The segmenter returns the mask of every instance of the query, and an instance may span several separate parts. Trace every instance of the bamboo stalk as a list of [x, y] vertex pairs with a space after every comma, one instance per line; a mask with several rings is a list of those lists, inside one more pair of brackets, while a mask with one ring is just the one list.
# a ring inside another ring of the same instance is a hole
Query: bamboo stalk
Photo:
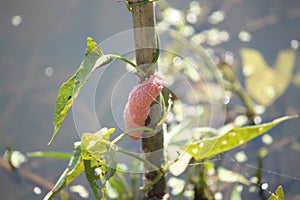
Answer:
[[[134, 32], [134, 36], [136, 51], [136, 61], [138, 66], [144, 71], [152, 62], [156, 54], [156, 50], [157, 46], [156, 42], [155, 23], [155, 19], [154, 8], [153, 3], [149, 2], [141, 5], [132, 7], [132, 12]], [[164, 166], [164, 160], [163, 133], [160, 129], [156, 134], [150, 137], [142, 139], [142, 146], [144, 157], [145, 159], [160, 169]], [[146, 200], [163, 199], [167, 192], [166, 187], [166, 182], [164, 174], [160, 180], [149, 189], [145, 193], [143, 199]], [[151, 184], [155, 179], [159, 173], [158, 171], [154, 171], [145, 165], [144, 180], [144, 186]], [[161, 115], [161, 109], [153, 110], [152, 108], [151, 113], [151, 120], [156, 119], [160, 119]], [[154, 73], [157, 69], [157, 64], [149, 73], [144, 76], [139, 76], [139, 82], [143, 82], [147, 77]], [[135, 0], [131, 0], [127, 3], [132, 4], [138, 3], [141, 1]]]

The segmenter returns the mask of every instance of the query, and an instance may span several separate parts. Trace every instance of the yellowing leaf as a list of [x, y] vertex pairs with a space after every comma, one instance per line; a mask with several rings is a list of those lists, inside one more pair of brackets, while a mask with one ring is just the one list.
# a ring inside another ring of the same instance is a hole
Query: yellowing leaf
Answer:
[[240, 51], [243, 64], [243, 71], [246, 78], [246, 86], [247, 90], [252, 97], [261, 104], [267, 106], [271, 104], [279, 97], [285, 92], [291, 81], [293, 71], [295, 64], [296, 56], [296, 52], [293, 50], [283, 50], [278, 54], [277, 59], [274, 66], [270, 67], [266, 62], [263, 56], [258, 50], [245, 48]]
[[239, 146], [245, 143], [262, 134], [279, 124], [287, 120], [297, 117], [298, 116], [286, 116], [274, 120], [271, 122], [258, 125], [234, 128], [226, 133], [216, 137], [208, 138], [204, 138], [198, 141], [196, 141], [188, 145], [183, 146], [182, 149], [186, 152], [190, 154], [195, 160], [199, 161], [205, 158], [209, 158], [218, 154], [222, 153]]

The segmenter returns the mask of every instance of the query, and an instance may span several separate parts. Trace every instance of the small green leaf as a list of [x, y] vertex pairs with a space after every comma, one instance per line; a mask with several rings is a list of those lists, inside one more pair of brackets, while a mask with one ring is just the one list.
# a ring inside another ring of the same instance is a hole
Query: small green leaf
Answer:
[[284, 193], [283, 189], [281, 185], [279, 185], [274, 194], [271, 195], [268, 200], [285, 200]]
[[58, 193], [65, 187], [69, 184], [78, 176], [79, 176], [84, 169], [83, 164], [83, 162], [81, 158], [81, 144], [77, 142], [75, 143], [74, 144], [74, 150], [71, 158], [67, 167], [58, 180], [55, 185], [52, 189], [44, 198], [44, 200], [52, 199]]
[[25, 154], [29, 157], [41, 157], [50, 158], [67, 159], [71, 159], [72, 155], [73, 154], [62, 152], [49, 152], [38, 151], [34, 152], [29, 152]]
[[264, 133], [275, 126], [287, 120], [292, 119], [298, 116], [286, 116], [276, 119], [271, 122], [258, 125], [234, 128], [226, 133], [216, 137], [210, 138], [205, 138], [201, 140], [188, 145], [183, 146], [182, 149], [199, 161], [200, 160], [214, 156], [220, 153], [222, 153], [239, 146], [243, 144]]
[[106, 160], [107, 164], [107, 170], [105, 176], [105, 181], [109, 180], [116, 172], [116, 170], [118, 162], [116, 147], [117, 146], [112, 145], [108, 152]]
[[97, 43], [90, 37], [88, 37], [87, 40], [87, 45], [86, 49], [85, 56], [89, 56], [88, 55], [91, 51], [96, 50], [99, 55], [103, 55], [103, 54], [102, 50], [98, 47]]
[[49, 142], [48, 145], [52, 142], [54, 138], [61, 126], [69, 110], [80, 92], [82, 88], [85, 84], [95, 68], [111, 62], [112, 59], [100, 59], [105, 56], [102, 52], [92, 38], [88, 38], [87, 41], [86, 56], [79, 68], [73, 76], [67, 81], [62, 84], [57, 95], [56, 106], [55, 112], [53, 120], [54, 130], [52, 137]]
[[221, 181], [226, 182], [237, 183], [235, 182], [241, 183], [246, 185], [250, 185], [250, 181], [242, 175], [238, 173], [234, 172], [230, 170], [228, 170], [222, 167], [219, 167], [218, 170], [218, 176], [220, 180]]
[[96, 168], [98, 168], [97, 163], [92, 160], [84, 160], [84, 164], [85, 174], [88, 181], [90, 185], [95, 197], [97, 200], [101, 200], [100, 193], [102, 187], [100, 186], [98, 186], [97, 182], [99, 179], [100, 178], [99, 175], [96, 174]]
[[114, 128], [106, 129], [108, 128], [103, 128], [93, 134], [89, 133], [85, 133], [83, 134], [81, 139], [82, 143], [82, 157], [87, 160], [94, 159], [98, 160], [99, 159], [105, 154], [107, 153], [111, 145], [110, 140], [109, 142], [110, 136], [115, 130]]

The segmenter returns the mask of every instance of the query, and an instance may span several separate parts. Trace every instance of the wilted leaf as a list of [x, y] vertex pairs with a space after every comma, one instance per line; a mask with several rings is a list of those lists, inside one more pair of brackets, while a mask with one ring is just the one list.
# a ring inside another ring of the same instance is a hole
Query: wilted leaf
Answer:
[[44, 200], [52, 199], [53, 197], [65, 187], [69, 184], [78, 176], [79, 176], [84, 169], [83, 164], [83, 162], [81, 158], [81, 144], [79, 143], [75, 143], [74, 146], [74, 150], [71, 158], [67, 167], [58, 180], [53, 188], [44, 198]]
[[[52, 137], [48, 144], [50, 144], [54, 138], [58, 131], [66, 116], [68, 112], [81, 90], [84, 84], [85, 84], [95, 68], [95, 64], [97, 64], [96, 68], [97, 67], [107, 63], [107, 59], [99, 59], [104, 56], [102, 52], [92, 38], [88, 38], [87, 41], [86, 56], [79, 68], [73, 76], [69, 80], [62, 84], [59, 90], [56, 102], [56, 107], [53, 120], [54, 130]], [[104, 63], [99, 63], [99, 60], [100, 60]]]
[[283, 189], [281, 185], [279, 185], [274, 194], [271, 195], [268, 200], [285, 200], [284, 193]]
[[258, 125], [234, 128], [226, 133], [216, 137], [210, 138], [205, 138], [199, 141], [193, 143], [189, 145], [183, 146], [182, 149], [194, 157], [197, 161], [207, 158], [211, 157], [239, 146], [262, 134], [280, 123], [289, 119], [295, 118], [297, 116], [286, 116], [277, 119], [271, 122]]
[[250, 181], [242, 175], [238, 173], [231, 171], [221, 167], [219, 167], [218, 170], [218, 176], [220, 181], [226, 182], [237, 183], [235, 182], [241, 183], [247, 185], [251, 184], [250, 183]]
[[289, 85], [291, 80], [296, 58], [296, 52], [293, 50], [284, 50], [280, 52], [277, 58], [275, 65], [271, 67], [267, 64], [263, 56], [258, 50], [245, 48], [240, 51], [243, 64], [243, 71], [246, 78], [246, 87], [250, 95], [257, 101], [261, 104], [267, 106], [271, 104], [279, 97], [284, 93]]

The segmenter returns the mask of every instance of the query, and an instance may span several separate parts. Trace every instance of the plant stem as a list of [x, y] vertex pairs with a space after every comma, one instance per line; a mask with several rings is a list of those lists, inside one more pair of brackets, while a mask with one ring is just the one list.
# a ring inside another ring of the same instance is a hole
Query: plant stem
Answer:
[[149, 127], [140, 127], [138, 128], [132, 129], [121, 134], [116, 138], [112, 141], [112, 144], [116, 144], [117, 143], [123, 138], [129, 134], [137, 131], [146, 131], [151, 133], [155, 132], [153, 131], [155, 130]]
[[191, 181], [193, 174], [197, 169], [199, 167], [196, 165], [194, 165], [188, 173], [186, 177], [184, 185], [182, 190], [178, 195], [176, 199], [179, 200], [181, 200], [185, 191], [185, 190], [187, 186]]
[[129, 64], [137, 70], [137, 73], [141, 75], [141, 76], [145, 76], [147, 74], [142, 70], [137, 66], [137, 65], [132, 62], [121, 56], [112, 54], [110, 54], [106, 55], [112, 58], [118, 59], [125, 62]]
[[117, 152], [118, 152], [132, 157], [138, 160], [139, 160], [144, 163], [151, 168], [153, 169], [151, 170], [159, 170], [159, 168], [156, 168], [158, 167], [154, 165], [150, 162], [136, 154], [119, 148], [118, 147]]
[[[136, 6], [131, 7], [132, 15], [133, 19], [134, 35], [135, 44], [136, 50], [136, 63], [147, 75], [139, 77], [139, 82], [142, 82], [157, 70], [157, 64], [151, 66], [149, 73], [148, 71], [149, 67], [153, 62], [158, 54], [157, 47], [157, 43], [155, 27], [155, 20], [153, 2], [148, 1]], [[151, 185], [151, 189], [150, 187], [144, 194], [143, 200], [162, 199], [167, 192], [166, 185], [166, 181], [163, 173], [159, 169], [163, 168], [164, 162], [164, 150], [163, 143], [164, 145], [163, 130], [159, 129], [154, 136], [148, 137], [142, 139], [142, 147], [145, 160], [157, 167], [155, 171], [146, 165], [144, 175], [144, 186]], [[151, 116], [151, 120], [158, 119], [157, 123], [161, 117], [161, 108], [156, 111], [150, 110]], [[128, 0], [128, 4], [135, 4], [141, 2], [140, 0]], [[156, 180], [159, 175], [159, 181]], [[155, 180], [157, 183], [153, 184]]]

